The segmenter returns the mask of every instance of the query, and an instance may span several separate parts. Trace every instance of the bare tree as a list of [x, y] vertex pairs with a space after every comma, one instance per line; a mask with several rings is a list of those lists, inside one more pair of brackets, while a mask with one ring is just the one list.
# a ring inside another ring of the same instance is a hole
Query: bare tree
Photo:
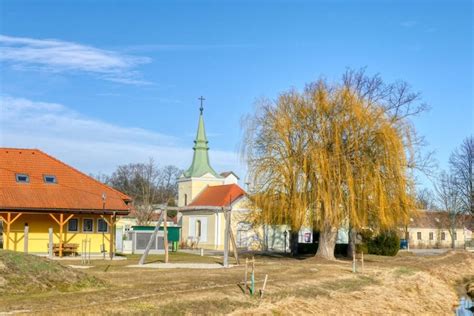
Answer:
[[176, 166], [166, 166], [159, 169], [151, 157], [147, 163], [135, 163], [119, 166], [115, 172], [108, 179], [108, 184], [117, 189], [127, 194], [133, 198], [133, 203], [138, 224], [145, 225], [149, 223], [151, 219], [155, 209], [154, 205], [159, 204], [169, 204], [173, 205], [177, 194], [177, 185], [176, 180], [181, 171]]
[[434, 194], [430, 189], [426, 188], [422, 188], [421, 190], [417, 191], [416, 202], [416, 206], [421, 209], [429, 210], [433, 210], [437, 209], [436, 202], [436, 198]]
[[449, 163], [453, 174], [456, 178], [456, 183], [462, 202], [462, 207], [465, 212], [474, 215], [474, 190], [473, 186], [474, 182], [474, 137], [470, 136], [463, 141], [462, 143], [451, 155]]
[[449, 231], [452, 241], [451, 245], [454, 250], [455, 246], [455, 241], [456, 231], [459, 225], [462, 221], [461, 215], [463, 215], [462, 202], [462, 198], [460, 193], [458, 189], [458, 184], [457, 179], [455, 175], [444, 172], [442, 172], [439, 177], [437, 184], [435, 186], [440, 207], [448, 213], [449, 223]]

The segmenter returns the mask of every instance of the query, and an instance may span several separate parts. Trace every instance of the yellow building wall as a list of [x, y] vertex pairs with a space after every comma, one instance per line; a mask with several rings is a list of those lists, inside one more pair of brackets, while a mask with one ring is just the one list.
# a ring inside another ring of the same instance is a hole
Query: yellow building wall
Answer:
[[[49, 227], [53, 228], [53, 243], [59, 243], [59, 225], [47, 214], [23, 214], [11, 225], [9, 250], [18, 251], [24, 251], [24, 227], [27, 222], [29, 227], [28, 240], [28, 253], [48, 253], [49, 231]], [[110, 244], [109, 239], [110, 233], [97, 232], [98, 228], [98, 221], [101, 217], [97, 215], [75, 215], [73, 218], [79, 219], [78, 228], [78, 232], [68, 232], [68, 224], [63, 225], [63, 243], [73, 243], [78, 244], [78, 253], [82, 252], [82, 240], [87, 239], [91, 239], [91, 253], [100, 253], [102, 244], [106, 245], [104, 250], [109, 251]], [[83, 227], [82, 218], [93, 219], [93, 228], [94, 232], [82, 232]], [[6, 232], [6, 226], [4, 223], [3, 240], [3, 246], [6, 250], [7, 239]], [[59, 214], [55, 214], [56, 218], [59, 218]], [[64, 215], [65, 219], [70, 215]]]
[[[188, 205], [208, 186], [223, 185], [225, 179], [218, 178], [212, 177], [214, 176], [206, 177], [205, 176], [200, 178], [193, 178], [181, 180], [178, 181], [178, 206], [180, 207]], [[187, 195], [187, 204], [185, 202], [185, 195]]]
[[215, 229], [216, 219], [216, 214], [212, 212], [199, 211], [195, 211], [190, 214], [183, 214], [182, 219], [182, 233], [181, 237], [183, 242], [187, 242], [190, 247], [189, 232], [189, 227], [190, 219], [194, 217], [205, 218], [207, 219], [207, 231], [206, 229], [207, 237], [207, 242], [200, 241], [198, 247], [208, 249], [215, 249], [215, 241], [216, 233]]
[[[424, 228], [408, 228], [409, 236], [409, 242], [411, 248], [450, 248], [452, 245], [452, 239], [448, 229]], [[465, 240], [466, 238], [464, 229], [460, 228], [461, 229], [456, 229], [456, 233], [455, 248], [463, 248], [465, 244]], [[429, 240], [429, 234], [433, 232], [433, 240]], [[443, 231], [445, 234], [445, 240], [440, 239]], [[418, 233], [421, 233], [421, 240], [418, 239]]]

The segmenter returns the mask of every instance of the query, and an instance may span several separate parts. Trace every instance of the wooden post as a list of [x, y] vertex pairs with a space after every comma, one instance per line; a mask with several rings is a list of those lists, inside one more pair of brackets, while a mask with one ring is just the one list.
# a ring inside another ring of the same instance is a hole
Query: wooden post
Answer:
[[112, 260], [114, 255], [115, 249], [114, 248], [115, 243], [114, 239], [115, 235], [115, 220], [114, 215], [113, 215], [110, 216], [110, 223], [109, 227], [110, 231], [109, 241], [110, 245], [109, 244], [110, 259]]
[[59, 256], [61, 259], [63, 252], [63, 236], [64, 214], [62, 213], [60, 214], [59, 235]]
[[7, 237], [6, 244], [6, 249], [9, 250], [10, 234], [11, 217], [11, 213], [9, 213], [11, 212], [7, 213], [7, 228], [6, 239]]
[[25, 225], [24, 228], [24, 253], [28, 253], [28, 241], [29, 229], [28, 225]]
[[2, 216], [0, 216], [3, 221], [5, 222], [6, 226], [6, 245], [5, 249], [9, 250], [10, 238], [11, 225], [24, 213], [18, 213], [12, 220], [11, 216], [11, 212], [8, 212], [7, 215], [7, 219], [6, 219]]
[[68, 218], [64, 220], [64, 214], [62, 213], [61, 212], [59, 221], [52, 213], [49, 213], [50, 217], [54, 219], [59, 226], [59, 257], [62, 257], [63, 251], [63, 227], [74, 215], [75, 214], [71, 214]]
[[163, 220], [163, 212], [162, 212], [155, 228], [151, 236], [150, 237], [149, 241], [145, 250], [139, 261], [139, 264], [142, 265], [144, 264], [150, 250], [153, 243], [153, 239], [155, 239], [161, 225], [161, 223]]
[[[233, 232], [231, 226], [229, 230], [230, 235], [230, 239], [232, 243], [233, 250], [237, 265], [240, 265], [240, 261], [239, 260], [237, 247]], [[229, 218], [231, 215], [230, 213]]]
[[263, 298], [264, 293], [268, 277], [268, 273], [267, 275], [266, 273], [263, 286], [260, 292], [260, 298]]
[[53, 229], [51, 226], [48, 231], [49, 233], [49, 239], [48, 250], [49, 258], [53, 258]]
[[250, 292], [252, 296], [255, 292], [255, 260], [253, 256], [252, 258], [252, 264], [251, 281], [251, 288]]
[[163, 209], [164, 215], [164, 243], [165, 259], [165, 263], [168, 263], [169, 259], [168, 248], [168, 238], [167, 219], [167, 208], [165, 207], [164, 211]]
[[229, 214], [227, 210], [225, 208], [224, 210], [224, 215], [226, 223], [225, 230], [224, 249], [224, 267], [229, 267], [228, 259], [229, 245], [229, 237], [230, 225]]
[[352, 272], [355, 273], [356, 273], [356, 260], [355, 251], [352, 252], [353, 257], [352, 268]]

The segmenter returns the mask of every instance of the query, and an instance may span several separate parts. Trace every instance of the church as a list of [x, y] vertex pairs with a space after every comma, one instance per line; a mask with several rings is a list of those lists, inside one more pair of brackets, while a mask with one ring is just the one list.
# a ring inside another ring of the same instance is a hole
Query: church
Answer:
[[[191, 165], [178, 179], [178, 205], [181, 215], [179, 223], [182, 228], [182, 242], [187, 245], [206, 249], [219, 250], [224, 249], [225, 229], [226, 224], [224, 210], [230, 208], [231, 228], [237, 247], [241, 249], [254, 250], [269, 249], [264, 227], [256, 227], [250, 222], [249, 217], [251, 211], [248, 207], [249, 200], [246, 192], [238, 184], [239, 177], [232, 171], [217, 173], [210, 164], [208, 141], [205, 130], [202, 103], [201, 105], [197, 131], [193, 149], [194, 153]], [[284, 229], [273, 231], [271, 249], [283, 251], [288, 242], [283, 241]]]

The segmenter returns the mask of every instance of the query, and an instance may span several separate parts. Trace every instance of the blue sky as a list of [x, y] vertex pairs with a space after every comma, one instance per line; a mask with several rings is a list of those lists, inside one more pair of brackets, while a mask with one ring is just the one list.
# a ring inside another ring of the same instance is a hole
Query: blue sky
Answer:
[[473, 6], [471, 1], [222, 1], [156, 2], [146, 1], [1, 1], [0, 58], [1, 65], [0, 146], [40, 148], [88, 173], [110, 173], [118, 164], [147, 160], [151, 155], [160, 164], [174, 164], [187, 169], [192, 155], [191, 149], [198, 118], [198, 96], [205, 95], [205, 119], [211, 150], [211, 162], [218, 171], [231, 169], [244, 173], [238, 153], [241, 138], [240, 117], [252, 111], [255, 99], [262, 97], [275, 98], [279, 93], [292, 87], [302, 89], [305, 84], [324, 76], [331, 80], [337, 80], [347, 67], [367, 67], [369, 73], [380, 73], [386, 81], [405, 80], [432, 106], [431, 111], [414, 120], [419, 133], [425, 137], [441, 166], [445, 167], [450, 153], [464, 138], [473, 133]]

